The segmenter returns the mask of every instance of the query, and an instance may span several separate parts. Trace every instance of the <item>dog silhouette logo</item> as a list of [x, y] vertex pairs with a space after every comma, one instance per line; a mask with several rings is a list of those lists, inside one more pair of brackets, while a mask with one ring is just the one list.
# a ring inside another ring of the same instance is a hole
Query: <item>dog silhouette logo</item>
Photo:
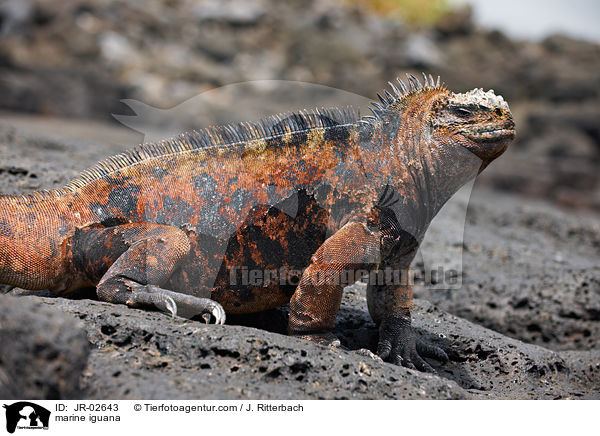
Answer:
[[17, 402], [10, 405], [4, 405], [6, 417], [6, 428], [9, 433], [14, 433], [17, 428], [22, 429], [48, 429], [51, 412], [43, 407], [31, 402], [24, 402]]

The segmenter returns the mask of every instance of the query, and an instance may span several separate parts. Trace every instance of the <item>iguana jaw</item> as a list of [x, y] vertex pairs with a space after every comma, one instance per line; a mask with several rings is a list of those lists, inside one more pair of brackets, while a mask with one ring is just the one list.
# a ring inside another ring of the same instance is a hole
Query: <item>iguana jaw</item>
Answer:
[[495, 142], [512, 140], [515, 136], [515, 132], [514, 128], [508, 127], [503, 128], [499, 128], [495, 127], [482, 128], [474, 130], [472, 129], [465, 129], [460, 133], [472, 140], [478, 142]]
[[506, 151], [510, 142], [515, 136], [514, 126], [511, 128], [501, 128], [473, 131], [474, 130], [462, 132], [462, 135], [471, 143], [465, 147], [472, 152], [483, 161], [479, 171], [480, 172], [490, 163]]

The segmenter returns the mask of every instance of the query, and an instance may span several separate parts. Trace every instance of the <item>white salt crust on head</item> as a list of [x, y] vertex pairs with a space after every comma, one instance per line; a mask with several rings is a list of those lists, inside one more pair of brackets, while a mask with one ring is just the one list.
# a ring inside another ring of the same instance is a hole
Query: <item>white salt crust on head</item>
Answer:
[[451, 100], [456, 103], [461, 104], [475, 104], [482, 105], [491, 109], [501, 108], [499, 109], [509, 110], [508, 103], [502, 98], [504, 97], [495, 94], [493, 90], [485, 92], [480, 87], [464, 93], [452, 93]]

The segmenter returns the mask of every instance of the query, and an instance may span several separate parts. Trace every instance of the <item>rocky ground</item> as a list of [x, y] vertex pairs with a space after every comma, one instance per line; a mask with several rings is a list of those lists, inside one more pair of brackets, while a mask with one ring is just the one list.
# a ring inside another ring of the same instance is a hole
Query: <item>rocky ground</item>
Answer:
[[[336, 329], [345, 349], [327, 348], [284, 335], [287, 321], [285, 308], [255, 316], [231, 317], [227, 326], [214, 326], [96, 301], [93, 290], [81, 292], [72, 299], [54, 297], [46, 292], [31, 292], [14, 289], [0, 299], [0, 350], [0, 393], [5, 397], [21, 396], [63, 398], [271, 398], [275, 399], [360, 398], [364, 399], [439, 398], [600, 398], [600, 288], [599, 251], [600, 220], [593, 213], [572, 215], [551, 205], [487, 190], [476, 185], [471, 196], [462, 197], [433, 224], [425, 249], [443, 253], [451, 264], [462, 251], [463, 283], [456, 290], [436, 291], [416, 285], [417, 305], [413, 321], [421, 334], [449, 350], [451, 361], [443, 367], [431, 360], [440, 375], [425, 374], [389, 364], [354, 350], [376, 347], [376, 329], [366, 310], [365, 286], [359, 283], [346, 291]], [[0, 120], [0, 192], [21, 192], [62, 185], [83, 168], [94, 163], [103, 153], [119, 151], [139, 137], [131, 131], [98, 123], [5, 116]], [[456, 214], [467, 207], [464, 242], [457, 246], [446, 230], [454, 223]], [[26, 345], [43, 330], [42, 347]], [[27, 368], [22, 368], [23, 355], [36, 355]], [[414, 268], [423, 268], [424, 255], [417, 257]], [[36, 366], [47, 368], [41, 383]], [[81, 341], [86, 335], [89, 342], [89, 356]], [[28, 388], [16, 389], [14, 379]], [[48, 330], [48, 324], [62, 327]]]

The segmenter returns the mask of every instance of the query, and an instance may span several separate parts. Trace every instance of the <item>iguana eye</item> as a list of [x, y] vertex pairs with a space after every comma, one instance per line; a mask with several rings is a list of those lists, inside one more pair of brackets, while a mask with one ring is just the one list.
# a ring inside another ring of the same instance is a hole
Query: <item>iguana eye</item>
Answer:
[[466, 118], [472, 115], [472, 112], [469, 110], [463, 107], [454, 107], [452, 110], [453, 114], [461, 118]]

